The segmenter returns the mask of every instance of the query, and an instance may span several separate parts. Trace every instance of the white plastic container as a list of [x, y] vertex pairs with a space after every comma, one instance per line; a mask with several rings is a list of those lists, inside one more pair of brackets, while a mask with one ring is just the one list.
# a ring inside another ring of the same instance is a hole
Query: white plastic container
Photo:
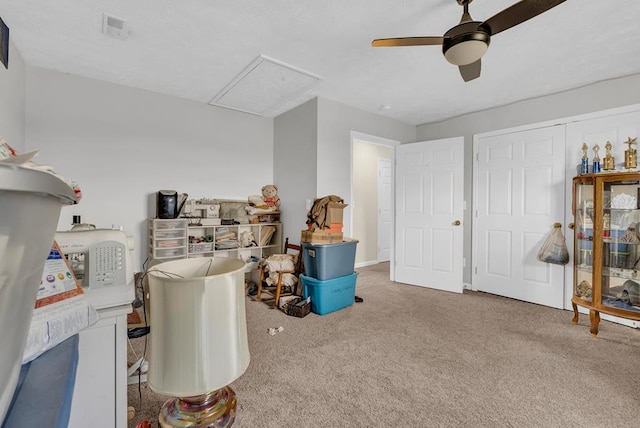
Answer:
[[5, 415], [13, 396], [20, 370], [24, 348], [46, 259], [52, 246], [62, 205], [77, 203], [77, 197], [71, 188], [62, 180], [46, 172], [31, 169], [20, 166], [0, 163], [0, 418], [0, 422], [4, 420]]

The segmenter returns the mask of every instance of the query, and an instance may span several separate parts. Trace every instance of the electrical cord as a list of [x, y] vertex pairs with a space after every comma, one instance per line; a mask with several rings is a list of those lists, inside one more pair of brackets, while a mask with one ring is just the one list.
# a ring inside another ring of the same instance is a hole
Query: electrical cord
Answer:
[[146, 327], [143, 327], [128, 329], [128, 336], [130, 339], [137, 338], [147, 335], [150, 331], [150, 327], [148, 326], [144, 326]]

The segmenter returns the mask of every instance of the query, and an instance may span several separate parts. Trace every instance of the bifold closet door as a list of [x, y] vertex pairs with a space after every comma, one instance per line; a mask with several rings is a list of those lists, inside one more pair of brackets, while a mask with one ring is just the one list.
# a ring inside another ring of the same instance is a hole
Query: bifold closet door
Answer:
[[559, 308], [563, 308], [564, 284], [564, 267], [540, 262], [535, 258], [546, 234], [556, 222], [561, 222], [566, 236], [565, 214], [565, 125], [488, 136], [480, 136], [476, 141], [476, 168], [475, 200], [473, 289], [539, 304]]

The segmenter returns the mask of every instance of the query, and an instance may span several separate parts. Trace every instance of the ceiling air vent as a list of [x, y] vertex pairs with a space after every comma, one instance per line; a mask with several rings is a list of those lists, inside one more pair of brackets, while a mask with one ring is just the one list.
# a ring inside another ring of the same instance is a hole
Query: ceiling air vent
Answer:
[[127, 39], [129, 34], [129, 30], [126, 21], [120, 18], [104, 13], [103, 16], [103, 24], [102, 33], [115, 38], [123, 40]]

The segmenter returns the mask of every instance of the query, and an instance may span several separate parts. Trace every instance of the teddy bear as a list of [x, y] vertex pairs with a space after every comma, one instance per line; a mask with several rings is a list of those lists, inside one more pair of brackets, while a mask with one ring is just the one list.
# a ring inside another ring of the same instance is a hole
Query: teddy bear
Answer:
[[278, 190], [277, 186], [272, 184], [263, 186], [261, 190], [262, 192], [264, 202], [269, 208], [278, 209], [280, 205], [280, 199], [277, 195], [277, 190]]

